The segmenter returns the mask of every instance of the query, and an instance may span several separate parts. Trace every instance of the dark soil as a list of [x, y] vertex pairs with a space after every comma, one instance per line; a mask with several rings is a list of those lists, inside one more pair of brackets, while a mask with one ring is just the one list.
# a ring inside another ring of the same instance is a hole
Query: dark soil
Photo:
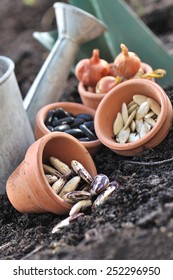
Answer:
[[[173, 253], [173, 139], [173, 131], [172, 128], [165, 140], [154, 149], [147, 150], [136, 156], [130, 157], [122, 157], [112, 152], [104, 146], [99, 153], [93, 156], [98, 172], [106, 174], [111, 181], [117, 179], [120, 183], [120, 189], [101, 206], [94, 211], [90, 211], [56, 234], [50, 233], [54, 226], [65, 217], [52, 214], [21, 214], [12, 207], [6, 195], [0, 197], [0, 259], [129, 259], [173, 259]], [[0, 30], [1, 37], [0, 54], [8, 56], [14, 60], [16, 67], [16, 75], [23, 97], [25, 96], [48, 53], [45, 49], [32, 38], [32, 32], [36, 30], [44, 31], [51, 30], [55, 25], [54, 18], [50, 17], [52, 4], [57, 1], [38, 0], [34, 7], [24, 6], [20, 0], [0, 0]], [[172, 21], [173, 5], [167, 9], [166, 3], [171, 1], [164, 1], [165, 8], [163, 11], [163, 1], [151, 1], [141, 1], [146, 4], [142, 18], [164, 42], [171, 52], [171, 41]], [[77, 90], [77, 81], [71, 73], [62, 99], [72, 101], [81, 102]], [[165, 89], [173, 105], [173, 84]], [[156, 10], [156, 2], [162, 3], [162, 8]], [[167, 29], [161, 29], [163, 22]], [[158, 17], [158, 13], [165, 16]]]

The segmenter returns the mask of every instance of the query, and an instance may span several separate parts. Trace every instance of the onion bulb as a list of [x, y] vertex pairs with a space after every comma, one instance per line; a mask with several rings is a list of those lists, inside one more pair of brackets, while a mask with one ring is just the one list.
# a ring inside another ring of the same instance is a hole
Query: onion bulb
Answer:
[[109, 64], [106, 60], [100, 59], [99, 54], [99, 50], [94, 48], [92, 56], [90, 59], [84, 59], [80, 60], [76, 66], [75, 71], [76, 78], [86, 86], [95, 86], [100, 79], [105, 76], [108, 75], [109, 71]]
[[118, 54], [114, 61], [118, 75], [122, 76], [127, 79], [131, 78], [137, 73], [141, 66], [141, 61], [139, 57], [133, 52], [129, 52], [127, 47], [123, 44], [120, 45], [122, 51], [120, 52], [122, 53]]
[[113, 88], [122, 81], [122, 80], [120, 76], [115, 77], [111, 76], [106, 76], [102, 78], [101, 78], [97, 84], [96, 85], [96, 93], [106, 93]]

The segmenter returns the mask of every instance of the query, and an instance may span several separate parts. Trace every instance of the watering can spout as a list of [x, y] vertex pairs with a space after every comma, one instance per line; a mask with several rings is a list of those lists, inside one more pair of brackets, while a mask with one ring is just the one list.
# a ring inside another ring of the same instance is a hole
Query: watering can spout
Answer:
[[58, 30], [59, 37], [53, 47], [37, 76], [31, 87], [24, 100], [24, 107], [28, 114], [32, 128], [34, 129], [36, 115], [39, 109], [48, 103], [57, 102], [61, 96], [65, 87], [68, 76], [76, 55], [80, 46], [80, 45], [97, 37], [107, 30], [106, 25], [92, 15], [78, 8], [68, 4], [62, 3], [55, 3], [54, 6]]
[[61, 3], [55, 3], [53, 7], [54, 7], [56, 16], [59, 35], [59, 37], [64, 36], [68, 37], [72, 40], [73, 40], [73, 38], [76, 43], [82, 44], [93, 39], [94, 39], [99, 36], [105, 31], [107, 30], [106, 26], [99, 20], [97, 19], [92, 15], [78, 8], [73, 7], [73, 6]]

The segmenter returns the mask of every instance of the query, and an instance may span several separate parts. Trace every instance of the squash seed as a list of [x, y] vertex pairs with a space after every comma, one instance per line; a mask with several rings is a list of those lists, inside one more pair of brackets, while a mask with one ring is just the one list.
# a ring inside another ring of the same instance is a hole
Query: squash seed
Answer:
[[140, 139], [140, 137], [138, 133], [130, 133], [128, 140], [129, 143], [133, 142], [139, 139]]
[[139, 107], [137, 104], [135, 104], [131, 106], [128, 110], [128, 114], [130, 114], [136, 109]]
[[124, 129], [128, 129], [126, 128], [129, 127], [130, 124], [134, 118], [136, 114], [136, 110], [134, 110], [130, 115], [124, 127]]
[[160, 105], [154, 100], [155, 99], [149, 98], [149, 104], [152, 111], [157, 115], [159, 115], [161, 110], [161, 109]]
[[125, 144], [127, 141], [129, 137], [130, 133], [130, 128], [129, 127], [126, 129], [122, 128], [124, 129], [120, 129], [122, 130], [118, 133], [117, 137], [117, 141], [122, 144]]
[[153, 111], [149, 111], [149, 113], [144, 116], [145, 119], [153, 117], [155, 114]]
[[123, 119], [121, 113], [120, 112], [118, 113], [113, 125], [113, 131], [114, 135], [117, 135], [123, 127]]
[[156, 122], [154, 119], [150, 118], [146, 118], [145, 121], [146, 122], [152, 126], [153, 128], [155, 126]]
[[130, 125], [130, 128], [132, 132], [134, 132], [136, 128], [136, 125], [134, 120], [133, 119]]
[[143, 102], [139, 107], [136, 114], [136, 119], [139, 120], [143, 118], [144, 118], [144, 117], [148, 112], [150, 108], [148, 99], [147, 101]]
[[128, 111], [126, 103], [124, 103], [122, 104], [122, 108], [121, 112], [124, 125], [125, 125], [128, 119]]
[[138, 105], [140, 105], [146, 101], [147, 101], [147, 97], [143, 95], [135, 95], [134, 94], [133, 99]]
[[140, 134], [140, 138], [142, 138], [148, 134], [150, 130], [149, 130], [148, 126], [144, 123], [141, 129]]
[[141, 119], [139, 120], [135, 120], [136, 128], [136, 130], [139, 134], [143, 125], [143, 120]]

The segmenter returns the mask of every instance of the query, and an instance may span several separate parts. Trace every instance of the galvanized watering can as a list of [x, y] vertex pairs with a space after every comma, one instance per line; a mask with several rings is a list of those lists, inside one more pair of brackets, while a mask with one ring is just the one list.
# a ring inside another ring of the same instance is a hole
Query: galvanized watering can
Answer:
[[23, 159], [28, 148], [35, 141], [33, 133], [36, 115], [39, 109], [46, 104], [58, 101], [65, 87], [67, 78], [80, 45], [97, 37], [106, 31], [106, 26], [99, 20], [92, 15], [80, 9], [70, 5], [61, 3], [55, 3], [54, 5], [56, 16], [59, 36], [45, 62], [39, 72], [23, 102], [14, 72], [14, 65], [13, 61], [6, 57], [0, 57], [0, 117], [1, 121], [0, 128], [0, 138], [1, 142], [0, 149], [0, 196], [6, 193], [5, 187], [6, 181], [10, 175]]
[[55, 3], [54, 5], [58, 29], [59, 36], [54, 45], [46, 60], [37, 76], [26, 97], [24, 101], [24, 107], [28, 114], [32, 126], [34, 129], [36, 113], [39, 109], [46, 104], [54, 102], [58, 100], [63, 92], [69, 72], [74, 61], [77, 53], [81, 45], [88, 41], [92, 40], [100, 35], [107, 30], [105, 25], [102, 22], [92, 15], [78, 8], [68, 4], [60, 3]]

